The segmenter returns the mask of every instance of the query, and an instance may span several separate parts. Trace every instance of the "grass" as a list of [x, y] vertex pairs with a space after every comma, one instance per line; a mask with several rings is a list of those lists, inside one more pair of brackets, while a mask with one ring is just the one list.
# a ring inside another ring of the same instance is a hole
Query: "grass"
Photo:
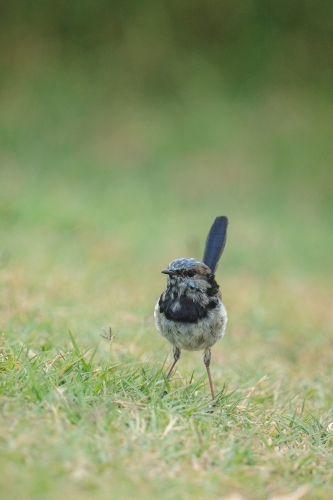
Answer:
[[[2, 145], [0, 193], [0, 303], [1, 307], [0, 388], [1, 488], [6, 499], [102, 498], [108, 495], [127, 498], [238, 499], [328, 499], [332, 486], [332, 393], [331, 388], [332, 306], [332, 185], [331, 160], [332, 103], [327, 97], [306, 92], [270, 90], [258, 97], [236, 98], [210, 93], [202, 103], [197, 99], [200, 82], [195, 81], [181, 101], [120, 100], [124, 107], [104, 107], [92, 100], [97, 89], [74, 71], [52, 77], [46, 73], [32, 72], [1, 96], [5, 104], [1, 124]], [[228, 241], [217, 275], [230, 317], [226, 337], [214, 347], [211, 369], [218, 396], [217, 408], [213, 412], [201, 353], [184, 353], [169, 385], [163, 376], [171, 359], [171, 347], [157, 334], [153, 321], [153, 307], [166, 282], [160, 272], [170, 260], [185, 255], [200, 257], [209, 225], [217, 214], [227, 214], [231, 220]], [[112, 327], [112, 340], [102, 332]], [[167, 383], [168, 396], [159, 397]]]

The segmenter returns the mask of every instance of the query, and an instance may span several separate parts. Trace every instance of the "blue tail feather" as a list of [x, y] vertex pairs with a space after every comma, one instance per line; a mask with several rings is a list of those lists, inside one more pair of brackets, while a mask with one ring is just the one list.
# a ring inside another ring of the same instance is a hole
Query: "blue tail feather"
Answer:
[[226, 242], [227, 229], [228, 223], [228, 218], [225, 216], [217, 216], [208, 234], [204, 251], [203, 262], [215, 273]]

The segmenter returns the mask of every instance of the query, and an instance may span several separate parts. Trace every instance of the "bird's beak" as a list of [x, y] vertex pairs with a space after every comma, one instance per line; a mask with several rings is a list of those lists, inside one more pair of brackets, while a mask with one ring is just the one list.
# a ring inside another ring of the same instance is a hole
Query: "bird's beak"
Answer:
[[166, 274], [171, 276], [176, 274], [175, 271], [170, 270], [168, 269], [164, 269], [166, 270], [162, 270], [161, 273]]

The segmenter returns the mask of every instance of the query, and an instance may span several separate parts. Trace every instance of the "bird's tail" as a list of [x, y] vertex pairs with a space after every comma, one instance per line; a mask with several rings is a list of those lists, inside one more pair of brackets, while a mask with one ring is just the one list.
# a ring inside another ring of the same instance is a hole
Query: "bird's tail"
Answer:
[[228, 223], [228, 218], [225, 216], [217, 216], [207, 236], [205, 248], [203, 258], [203, 263], [209, 267], [213, 273], [215, 273], [226, 242], [227, 229]]

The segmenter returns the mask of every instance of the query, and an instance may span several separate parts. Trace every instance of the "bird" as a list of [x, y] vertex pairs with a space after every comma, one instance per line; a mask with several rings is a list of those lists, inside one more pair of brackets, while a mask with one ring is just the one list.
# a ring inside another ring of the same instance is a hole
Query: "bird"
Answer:
[[181, 355], [181, 350], [198, 351], [203, 350], [203, 360], [206, 367], [213, 404], [216, 405], [214, 389], [210, 370], [211, 354], [211, 347], [224, 336], [227, 322], [227, 312], [222, 300], [221, 292], [215, 278], [215, 273], [226, 242], [228, 220], [227, 216], [219, 216], [214, 220], [207, 237], [202, 261], [191, 258], [179, 258], [169, 263], [168, 267], [160, 272], [167, 275], [167, 285], [156, 304], [154, 312], [155, 325], [159, 333], [173, 345], [173, 362], [166, 375], [166, 379], [169, 379]]

